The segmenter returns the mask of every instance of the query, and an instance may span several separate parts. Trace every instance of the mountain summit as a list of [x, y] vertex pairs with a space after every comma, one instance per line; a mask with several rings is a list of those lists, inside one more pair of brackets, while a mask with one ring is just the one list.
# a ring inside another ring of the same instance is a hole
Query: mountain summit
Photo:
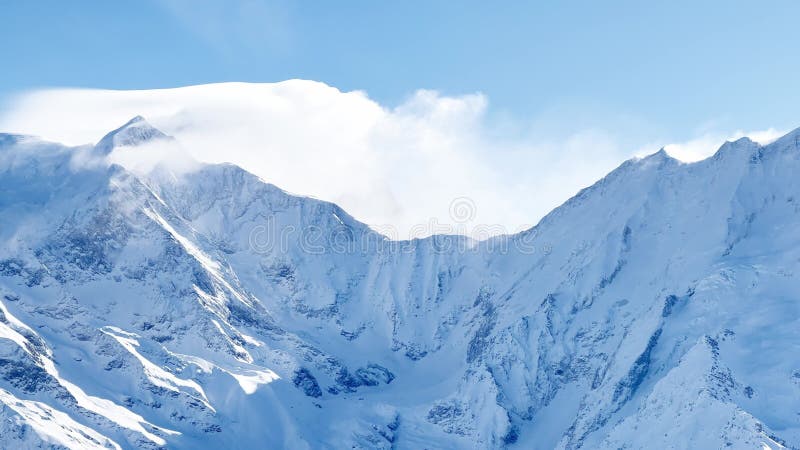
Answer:
[[[200, 165], [179, 177], [147, 177], [117, 165], [70, 165], [77, 148], [9, 140], [7, 170], [0, 170], [0, 415], [0, 448], [481, 448], [561, 449], [676, 448], [800, 448], [800, 297], [800, 152], [790, 135], [764, 147], [748, 140], [725, 145], [714, 157], [686, 165], [661, 153], [627, 162], [550, 213], [531, 231], [465, 246], [448, 235], [400, 242], [386, 240], [333, 204], [288, 194], [233, 165]], [[96, 147], [107, 150], [167, 137], [138, 117], [105, 137]]]
[[119, 128], [110, 132], [101, 139], [97, 144], [95, 148], [104, 154], [110, 153], [114, 148], [126, 146], [134, 146], [155, 140], [166, 139], [173, 139], [152, 126], [141, 116], [136, 116]]

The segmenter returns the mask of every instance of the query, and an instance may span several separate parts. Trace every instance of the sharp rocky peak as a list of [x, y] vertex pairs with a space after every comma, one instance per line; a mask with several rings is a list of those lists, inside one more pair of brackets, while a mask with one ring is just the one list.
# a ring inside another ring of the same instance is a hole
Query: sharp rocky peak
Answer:
[[95, 148], [103, 153], [109, 153], [115, 148], [127, 146], [136, 146], [146, 142], [151, 142], [155, 140], [172, 139], [172, 138], [151, 125], [141, 116], [136, 116], [122, 126], [112, 131], [103, 137], [97, 144]]

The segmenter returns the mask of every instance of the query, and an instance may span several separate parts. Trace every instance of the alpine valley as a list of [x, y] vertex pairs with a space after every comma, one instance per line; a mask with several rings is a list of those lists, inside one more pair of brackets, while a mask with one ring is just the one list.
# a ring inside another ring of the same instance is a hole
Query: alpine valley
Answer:
[[0, 134], [0, 448], [57, 448], [194, 449], [323, 448], [406, 449], [497, 448], [546, 449], [689, 448], [800, 448], [800, 130], [764, 146], [745, 138], [724, 144], [713, 157], [687, 165], [663, 151], [627, 162], [550, 213], [536, 227], [519, 234], [475, 241], [459, 236], [437, 236], [409, 241], [390, 241], [333, 204], [289, 194], [234, 165], [209, 165], [178, 157], [143, 168], [121, 162], [117, 155], [181, 147], [139, 116], [93, 145], [69, 147], [27, 136]]

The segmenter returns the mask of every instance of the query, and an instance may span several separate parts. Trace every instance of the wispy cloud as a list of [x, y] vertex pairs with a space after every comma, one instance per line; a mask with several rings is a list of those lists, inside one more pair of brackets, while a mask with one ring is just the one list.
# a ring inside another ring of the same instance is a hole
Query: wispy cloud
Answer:
[[175, 17], [190, 31], [202, 39], [209, 45], [223, 55], [236, 54], [242, 50], [249, 51], [254, 54], [263, 54], [265, 49], [275, 52], [282, 52], [290, 47], [292, 40], [290, 21], [290, 10], [285, 0], [157, 0], [158, 4]]

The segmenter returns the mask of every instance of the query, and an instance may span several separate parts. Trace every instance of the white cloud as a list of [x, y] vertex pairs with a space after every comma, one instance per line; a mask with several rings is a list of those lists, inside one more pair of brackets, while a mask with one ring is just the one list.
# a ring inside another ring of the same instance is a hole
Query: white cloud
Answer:
[[[438, 231], [472, 232], [478, 224], [499, 225], [509, 233], [530, 226], [583, 187], [589, 185], [635, 153], [620, 146], [621, 137], [601, 129], [588, 129], [552, 136], [535, 125], [492, 121], [487, 117], [488, 99], [481, 93], [452, 97], [421, 89], [396, 108], [382, 106], [360, 91], [343, 92], [319, 82], [293, 80], [279, 83], [261, 84], [229, 83], [160, 90], [130, 91], [63, 89], [42, 90], [20, 96], [0, 120], [0, 130], [32, 134], [69, 144], [93, 142], [136, 115], [142, 115], [156, 127], [174, 136], [193, 157], [206, 162], [232, 162], [291, 192], [337, 202], [355, 217], [396, 237], [414, 237]], [[672, 151], [698, 156], [723, 142], [724, 138], [706, 137], [673, 147]], [[474, 206], [467, 223], [451, 218], [451, 203], [456, 199], [469, 198], [468, 210]]]

